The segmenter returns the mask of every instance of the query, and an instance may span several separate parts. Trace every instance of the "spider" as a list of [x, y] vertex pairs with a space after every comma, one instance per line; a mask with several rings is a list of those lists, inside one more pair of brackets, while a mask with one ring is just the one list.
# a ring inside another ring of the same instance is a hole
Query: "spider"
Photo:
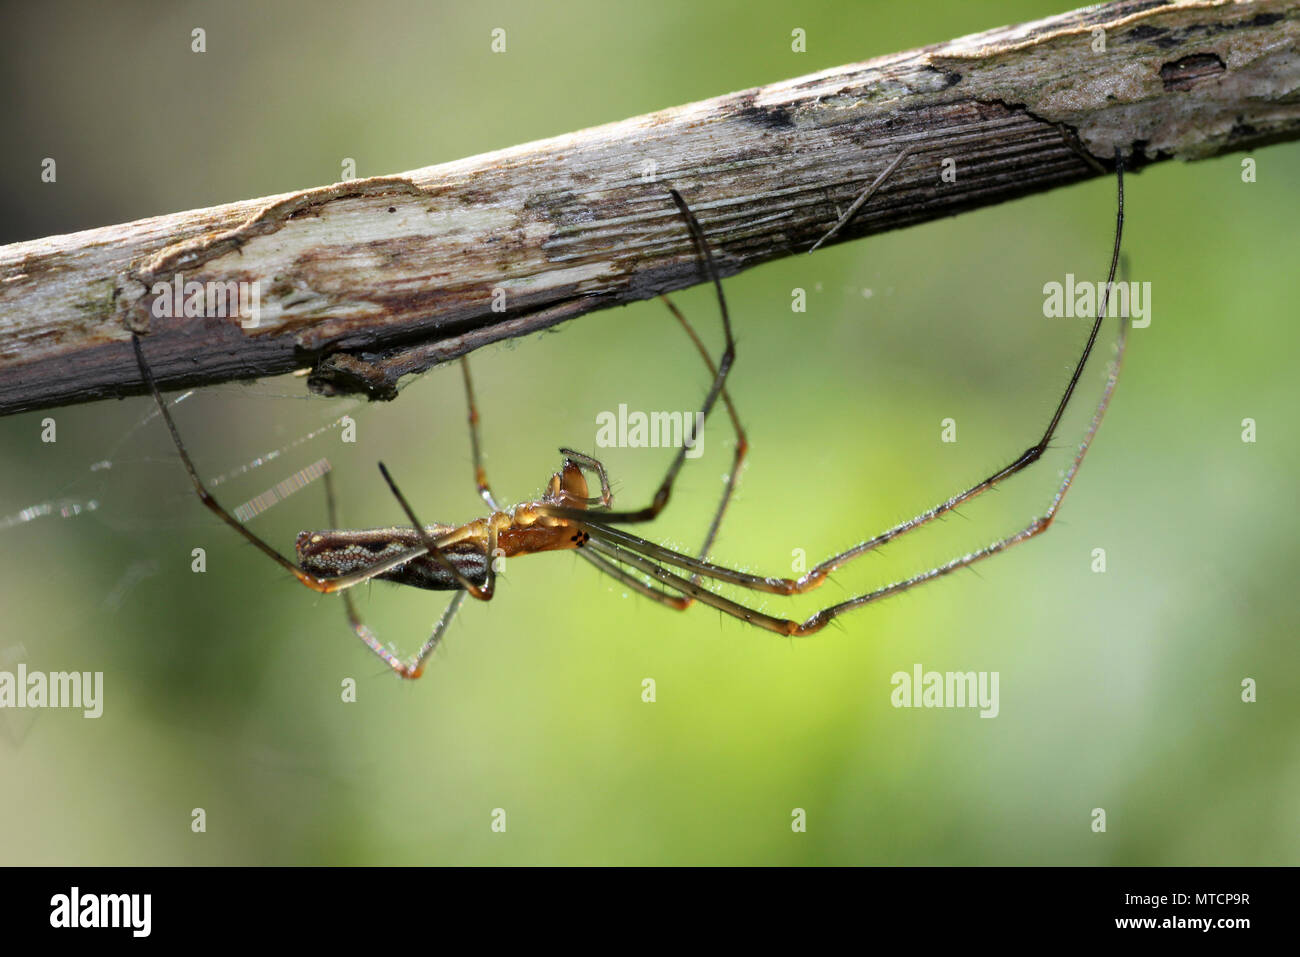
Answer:
[[[1128, 324], [1122, 315], [1115, 359], [1086, 434], [1046, 510], [1026, 526], [979, 549], [922, 572], [824, 608], [801, 622], [770, 615], [723, 596], [701, 585], [702, 578], [758, 592], [787, 596], [810, 591], [852, 560], [955, 509], [1038, 461], [1056, 432], [1096, 342], [1119, 260], [1124, 216], [1123, 160], [1116, 152], [1117, 201], [1116, 229], [1107, 285], [1089, 335], [1064, 392], [1041, 437], [1005, 467], [941, 503], [819, 563], [798, 578], [760, 576], [708, 562], [707, 558], [734, 490], [749, 443], [725, 384], [736, 355], [731, 323], [718, 271], [698, 220], [676, 189], [668, 190], [689, 231], [701, 267], [714, 288], [726, 345], [716, 365], [690, 323], [665, 296], [665, 302], [691, 339], [714, 377], [685, 442], [679, 447], [650, 503], [635, 510], [614, 510], [607, 471], [596, 458], [562, 447], [563, 462], [539, 499], [503, 509], [491, 491], [482, 462], [478, 413], [467, 362], [461, 358], [476, 485], [491, 514], [459, 526], [422, 523], [382, 462], [378, 468], [410, 524], [404, 527], [300, 532], [296, 541], [297, 564], [284, 557], [218, 503], [199, 477], [146, 361], [140, 338], [132, 334], [137, 361], [200, 501], [222, 520], [307, 587], [319, 593], [341, 593], [349, 623], [359, 639], [399, 677], [417, 679], [467, 595], [486, 602], [495, 595], [495, 558], [569, 549], [640, 594], [671, 609], [684, 610], [697, 600], [745, 622], [785, 636], [804, 636], [818, 631], [839, 615], [968, 567], [1044, 532], [1051, 525], [1099, 427], [1116, 385]], [[675, 551], [615, 526], [653, 521], [667, 505], [688, 449], [720, 397], [724, 402], [737, 437], [732, 468], [698, 557]], [[358, 614], [348, 589], [373, 579], [455, 594], [418, 653], [407, 661], [380, 642]], [[868, 187], [814, 248], [845, 224], [910, 151], [905, 151]], [[331, 475], [324, 473], [329, 521], [337, 526]], [[597, 478], [601, 494], [591, 497], [586, 475]]]

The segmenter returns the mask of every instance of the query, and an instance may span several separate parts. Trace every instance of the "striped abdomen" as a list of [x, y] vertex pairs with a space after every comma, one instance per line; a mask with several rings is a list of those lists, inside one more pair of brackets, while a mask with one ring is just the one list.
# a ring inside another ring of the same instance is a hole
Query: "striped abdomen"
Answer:
[[[323, 578], [334, 578], [371, 567], [386, 559], [421, 545], [420, 537], [413, 528], [390, 527], [364, 530], [333, 530], [301, 532], [296, 539], [296, 550], [299, 563], [304, 570]], [[449, 572], [427, 555], [421, 555], [378, 575], [378, 579], [431, 590], [456, 590], [461, 586]], [[481, 583], [486, 579], [487, 559], [478, 543], [468, 539], [444, 549], [444, 553], [464, 576], [474, 583]], [[454, 530], [452, 526], [430, 525], [426, 530], [435, 538]]]

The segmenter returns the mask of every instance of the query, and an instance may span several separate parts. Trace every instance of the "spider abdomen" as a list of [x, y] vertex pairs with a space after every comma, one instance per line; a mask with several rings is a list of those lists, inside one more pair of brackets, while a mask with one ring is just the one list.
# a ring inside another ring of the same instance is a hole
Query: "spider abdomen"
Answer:
[[[420, 537], [413, 528], [391, 527], [361, 530], [301, 531], [296, 540], [296, 553], [302, 568], [323, 578], [335, 578], [369, 568], [401, 553], [421, 546]], [[451, 572], [426, 554], [418, 556], [376, 576], [380, 580], [431, 590], [456, 590], [461, 587]], [[449, 545], [442, 552], [462, 574], [473, 582], [484, 581], [487, 569], [486, 557], [476, 541], [471, 540]], [[426, 530], [435, 538], [454, 530], [452, 526], [430, 525]]]

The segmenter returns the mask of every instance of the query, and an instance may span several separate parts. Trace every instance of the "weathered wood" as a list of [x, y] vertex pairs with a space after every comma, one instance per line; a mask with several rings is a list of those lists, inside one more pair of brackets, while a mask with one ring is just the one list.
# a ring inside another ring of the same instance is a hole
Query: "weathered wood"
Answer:
[[[767, 86], [441, 166], [11, 245], [0, 249], [0, 414], [143, 391], [128, 342], [129, 328], [147, 332], [147, 350], [160, 383], [177, 388], [312, 368], [315, 389], [391, 396], [398, 378], [502, 338], [528, 334], [574, 316], [693, 284], [702, 278], [686, 231], [665, 191], [677, 187], [700, 217], [724, 275], [809, 248], [864, 186], [908, 144], [917, 150], [836, 240], [892, 229], [1075, 182], [1103, 172], [1119, 148], [1130, 168], [1170, 158], [1196, 159], [1300, 137], [1300, 0], [1224, 0], [1167, 5], [1153, 0], [1124, 0]], [[238, 318], [156, 316], [157, 286], [179, 275], [186, 281], [256, 283], [261, 308], [256, 327], [244, 328]], [[955, 182], [939, 176], [945, 157], [956, 161]]]

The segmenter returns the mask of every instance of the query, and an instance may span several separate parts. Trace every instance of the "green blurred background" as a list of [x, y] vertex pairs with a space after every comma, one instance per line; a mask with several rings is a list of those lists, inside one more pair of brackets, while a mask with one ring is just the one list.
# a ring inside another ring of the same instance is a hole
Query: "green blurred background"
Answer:
[[[1300, 144], [1259, 151], [1257, 184], [1241, 183], [1239, 155], [1194, 165], [1162, 164], [1128, 181], [1132, 278], [1153, 283], [1154, 322], [1134, 335], [1112, 411], [1052, 533], [978, 568], [855, 613], [810, 639], [784, 640], [698, 607], [679, 615], [633, 595], [566, 553], [513, 561], [493, 603], [469, 602], [422, 681], [399, 684], [350, 635], [339, 602], [301, 589], [201, 509], [144, 398], [0, 419], [1, 667], [105, 672], [104, 716], [0, 711], [0, 861], [6, 863], [1281, 864], [1298, 860], [1300, 769], [1294, 578], [1297, 539], [1294, 263]], [[673, 2], [53, 5], [10, 11], [1, 59], [7, 130], [1, 198], [6, 242], [334, 182], [347, 156], [365, 177], [433, 164], [1068, 9], [1062, 2]], [[1101, 279], [1111, 237], [1114, 183], [1103, 180], [769, 265], [727, 281], [740, 347], [731, 387], [754, 446], [715, 558], [768, 574], [788, 574], [795, 548], [812, 561], [929, 506], [1008, 461], [1039, 434], [1084, 336], [1082, 324], [1042, 318], [1042, 284], [1068, 273]], [[323, 455], [334, 464], [345, 522], [358, 526], [400, 521], [374, 465], [386, 460], [426, 520], [463, 521], [478, 515], [457, 372], [449, 366], [415, 380], [395, 403], [370, 407], [307, 397], [298, 378], [204, 390], [177, 407], [179, 424], [205, 477], [223, 476], [322, 427], [326, 431], [218, 488], [234, 506]], [[593, 447], [597, 412], [694, 408], [708, 378], [663, 306], [652, 302], [584, 317], [548, 334], [475, 353], [490, 479], [511, 502], [534, 496], [558, 462], [557, 446]], [[817, 594], [763, 607], [797, 616], [983, 544], [1041, 512], [1102, 387], [1103, 361], [1093, 360], [1058, 443], [1043, 464], [955, 517], [846, 570]], [[892, 708], [890, 675], [913, 667], [1000, 672], [1001, 714]], [[695, 549], [730, 462], [733, 439], [719, 418], [652, 538]], [[378, 584], [358, 595], [374, 628], [409, 652], [440, 613], [445, 597]], [[663, 449], [600, 449], [626, 504], [648, 499], [668, 458]], [[287, 551], [297, 530], [325, 525], [322, 492], [313, 486], [255, 520], [252, 527]], [[716, 346], [716, 308], [699, 287], [677, 300]], [[91, 513], [5, 522], [33, 504], [95, 502]], [[346, 412], [358, 421], [359, 442], [346, 446], [328, 425]], [[43, 156], [59, 160], [57, 187], [37, 182]], [[489, 55], [489, 30], [507, 28], [508, 54]], [[207, 55], [188, 52], [192, 27], [207, 29]], [[58, 420], [57, 444], [38, 441], [44, 415]], [[791, 315], [792, 288], [809, 290], [808, 313]], [[958, 420], [958, 443], [939, 442], [942, 418]], [[207, 548], [208, 573], [190, 573], [193, 547]], [[790, 52], [792, 28], [807, 30], [808, 53]], [[360, 700], [341, 703], [340, 682], [356, 678]], [[1258, 703], [1240, 702], [1245, 677], [1259, 681]], [[1258, 420], [1258, 443], [1241, 442], [1244, 417]], [[207, 833], [190, 832], [194, 807], [207, 810]], [[791, 832], [792, 809], [806, 809], [807, 833]], [[1095, 807], [1107, 810], [1107, 833], [1090, 830]], [[1092, 549], [1106, 549], [1108, 571], [1092, 572]], [[492, 809], [506, 809], [507, 832], [492, 832]], [[657, 682], [657, 702], [642, 702], [642, 679]]]

